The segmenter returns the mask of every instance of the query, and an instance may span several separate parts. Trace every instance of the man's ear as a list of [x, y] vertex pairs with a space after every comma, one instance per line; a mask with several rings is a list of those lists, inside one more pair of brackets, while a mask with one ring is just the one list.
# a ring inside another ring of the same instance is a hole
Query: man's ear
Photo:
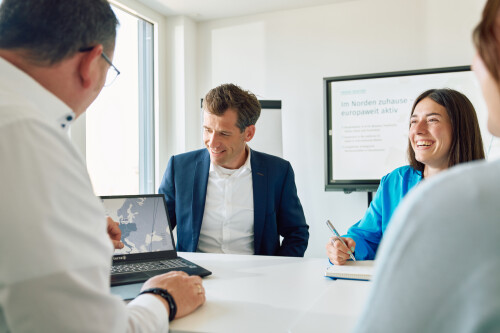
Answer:
[[248, 142], [254, 137], [256, 129], [255, 125], [250, 125], [246, 127], [245, 130], [244, 137], [245, 135], [245, 141]]
[[80, 62], [78, 69], [80, 78], [83, 87], [86, 88], [90, 87], [94, 80], [96, 80], [99, 78], [100, 70], [99, 62], [101, 55], [103, 51], [103, 44], [98, 44], [89, 51], [83, 53]]

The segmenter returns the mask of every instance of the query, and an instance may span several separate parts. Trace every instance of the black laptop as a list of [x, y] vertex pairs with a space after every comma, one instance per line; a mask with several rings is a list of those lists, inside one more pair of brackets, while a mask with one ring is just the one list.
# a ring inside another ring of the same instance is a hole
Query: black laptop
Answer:
[[101, 199], [107, 213], [114, 221], [118, 222], [122, 233], [121, 240], [125, 245], [123, 249], [118, 249], [114, 251], [111, 278], [111, 286], [143, 282], [153, 276], [171, 271], [183, 271], [190, 275], [197, 275], [203, 277], [211, 274], [211, 272], [185, 259], [178, 257], [166, 208], [166, 203], [162, 194], [153, 194], [151, 195], [109, 196], [102, 196]]

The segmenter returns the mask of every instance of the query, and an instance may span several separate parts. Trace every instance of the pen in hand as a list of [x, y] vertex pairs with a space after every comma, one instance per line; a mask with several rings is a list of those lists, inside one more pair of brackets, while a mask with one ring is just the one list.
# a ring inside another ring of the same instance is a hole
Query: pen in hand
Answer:
[[335, 237], [348, 249], [350, 257], [353, 261], [356, 261], [355, 257], [349, 249], [347, 245], [336, 230], [332, 223], [328, 220], [327, 219], [326, 223], [329, 228]]

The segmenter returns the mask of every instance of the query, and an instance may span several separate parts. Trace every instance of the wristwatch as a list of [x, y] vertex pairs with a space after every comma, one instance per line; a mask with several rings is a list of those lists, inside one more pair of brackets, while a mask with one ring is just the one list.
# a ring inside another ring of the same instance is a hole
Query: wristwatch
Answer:
[[171, 321], [174, 319], [177, 312], [177, 307], [174, 299], [170, 293], [165, 289], [159, 288], [151, 288], [140, 292], [139, 295], [149, 293], [161, 296], [162, 298], [166, 300], [166, 301], [169, 306], [169, 321]]

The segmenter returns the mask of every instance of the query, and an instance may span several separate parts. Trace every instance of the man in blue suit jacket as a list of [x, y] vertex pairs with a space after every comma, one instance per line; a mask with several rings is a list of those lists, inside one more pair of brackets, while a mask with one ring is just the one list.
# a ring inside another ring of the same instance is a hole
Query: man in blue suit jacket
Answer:
[[[213, 89], [208, 93], [203, 102], [204, 116], [204, 141], [207, 148], [173, 156], [169, 162], [159, 192], [165, 195], [167, 206], [172, 227], [177, 226], [177, 250], [190, 252], [201, 251], [228, 253], [253, 253], [257, 255], [303, 256], [307, 246], [309, 234], [302, 207], [297, 194], [292, 167], [289, 162], [277, 157], [249, 149], [246, 143], [252, 139], [255, 133], [255, 124], [260, 114], [260, 105], [255, 95], [231, 84], [226, 84]], [[235, 231], [233, 226], [245, 226]], [[238, 185], [228, 192], [227, 187]], [[283, 239], [280, 243], [280, 235]]]

